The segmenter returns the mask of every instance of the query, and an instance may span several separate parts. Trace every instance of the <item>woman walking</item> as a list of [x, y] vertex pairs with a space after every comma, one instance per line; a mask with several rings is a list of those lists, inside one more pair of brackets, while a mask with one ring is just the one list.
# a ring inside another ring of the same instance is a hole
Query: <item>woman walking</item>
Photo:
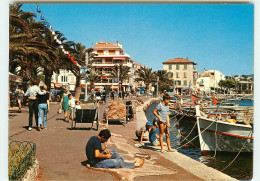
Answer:
[[[48, 128], [46, 128], [47, 116], [47, 111], [48, 113], [50, 109], [49, 102], [49, 94], [48, 92], [44, 95], [39, 95], [39, 94], [37, 95], [38, 99], [38, 112], [39, 110], [38, 124], [37, 131], [40, 131], [40, 127], [45, 130]], [[40, 88], [43, 90], [47, 91], [47, 87], [48, 86], [44, 85]], [[43, 125], [42, 122], [42, 118], [43, 120]]]
[[65, 93], [63, 93], [60, 105], [60, 108], [62, 105], [62, 109], [64, 112], [64, 117], [65, 121], [68, 121], [67, 114], [68, 116], [69, 106], [69, 99], [68, 95], [69, 95], [68, 89], [65, 89]]

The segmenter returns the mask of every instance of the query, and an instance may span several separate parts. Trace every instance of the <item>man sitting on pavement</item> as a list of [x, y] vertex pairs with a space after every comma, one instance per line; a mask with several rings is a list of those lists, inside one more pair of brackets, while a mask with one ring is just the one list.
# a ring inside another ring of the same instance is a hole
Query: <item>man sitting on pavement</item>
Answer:
[[104, 143], [108, 141], [111, 136], [111, 132], [107, 129], [103, 129], [105, 130], [101, 130], [98, 136], [92, 136], [87, 143], [86, 148], [86, 155], [90, 164], [90, 166], [98, 168], [130, 168], [141, 167], [144, 163], [144, 158], [142, 159], [138, 162], [125, 162], [123, 157], [121, 156], [116, 152], [114, 150], [102, 149], [101, 143]]
[[146, 141], [148, 140], [148, 133], [147, 135], [145, 134], [150, 132], [149, 131], [152, 126], [153, 126], [152, 122], [148, 121], [147, 121], [145, 126], [143, 126], [136, 130], [136, 132], [135, 132], [137, 137], [141, 144], [142, 143], [144, 142], [142, 141]]

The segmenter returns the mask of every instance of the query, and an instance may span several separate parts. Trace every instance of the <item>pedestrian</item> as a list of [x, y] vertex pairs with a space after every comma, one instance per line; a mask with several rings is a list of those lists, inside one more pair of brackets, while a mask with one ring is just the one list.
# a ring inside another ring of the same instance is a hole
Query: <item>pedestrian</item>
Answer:
[[136, 130], [136, 132], [135, 132], [137, 137], [141, 144], [143, 141], [144, 140], [148, 140], [148, 134], [150, 129], [153, 125], [152, 122], [148, 121], [147, 121], [145, 125], [146, 126], [143, 126]]
[[86, 145], [86, 149], [85, 149], [87, 157], [91, 167], [102, 168], [130, 168], [141, 167], [144, 163], [144, 158], [142, 159], [138, 162], [125, 162], [123, 157], [113, 150], [106, 149], [102, 149], [101, 143], [104, 143], [108, 141], [111, 136], [110, 130], [106, 129], [102, 129], [104, 130], [101, 130], [98, 136], [92, 136], [88, 141]]
[[97, 107], [99, 107], [99, 104], [101, 100], [101, 94], [99, 90], [96, 92], [96, 97]]
[[[41, 86], [41, 89], [46, 91], [46, 94], [42, 95], [37, 94], [38, 102], [38, 109], [39, 113], [38, 124], [37, 131], [40, 131], [40, 128], [46, 130], [47, 128], [46, 129], [47, 118], [47, 114], [50, 110], [49, 99], [49, 92], [47, 92], [47, 87], [45, 84]], [[42, 120], [43, 118], [43, 122], [42, 124]]]
[[115, 95], [113, 90], [111, 93], [111, 99], [114, 100], [114, 95]]
[[[159, 137], [159, 132], [158, 127], [159, 127], [156, 118], [153, 122], [153, 125], [149, 132], [149, 140], [152, 146], [160, 146], [160, 142], [158, 141]], [[166, 146], [167, 145], [164, 141], [163, 144], [163, 146]]]
[[159, 127], [159, 133], [160, 131], [159, 139], [161, 147], [161, 151], [162, 153], [164, 152], [163, 147], [163, 135], [164, 131], [166, 135], [166, 139], [168, 150], [169, 151], [175, 151], [171, 149], [170, 143], [169, 128], [171, 127], [169, 121], [169, 108], [168, 104], [170, 101], [170, 97], [167, 93], [163, 95], [163, 101], [159, 103], [155, 109], [154, 108], [153, 114], [156, 116]]
[[122, 93], [122, 98], [124, 101], [125, 94], [124, 90]]
[[19, 108], [18, 109], [18, 113], [21, 113], [22, 103], [24, 94], [23, 87], [19, 87], [21, 88], [16, 92], [17, 96], [17, 100]]
[[36, 99], [37, 94], [42, 95], [46, 94], [46, 91], [41, 91], [38, 85], [39, 84], [36, 80], [32, 82], [32, 86], [30, 86], [27, 90], [25, 94], [25, 96], [28, 96], [29, 102], [28, 100], [29, 114], [29, 125], [28, 130], [31, 131], [32, 129], [33, 115], [34, 113], [36, 123], [36, 127], [38, 130], [38, 102], [37, 97]]
[[105, 90], [102, 94], [102, 100], [105, 104], [106, 102], [106, 94]]
[[68, 117], [67, 119], [69, 108], [69, 99], [68, 94], [69, 96], [69, 91], [66, 87], [64, 94], [63, 92], [61, 101], [60, 105], [60, 109], [59, 107], [60, 110], [62, 106], [62, 110], [64, 111], [64, 120], [67, 121], [68, 121]]
[[68, 95], [69, 99], [69, 109], [70, 113], [68, 122], [72, 121], [70, 120], [72, 119], [73, 120], [74, 119], [75, 109], [76, 103], [75, 105], [75, 100], [72, 94], [70, 94]]

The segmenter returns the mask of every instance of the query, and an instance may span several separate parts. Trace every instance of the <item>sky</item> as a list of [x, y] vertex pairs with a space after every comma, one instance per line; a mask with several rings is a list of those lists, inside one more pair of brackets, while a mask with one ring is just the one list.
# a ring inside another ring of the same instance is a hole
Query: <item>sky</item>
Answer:
[[[202, 72], [204, 68], [209, 69], [215, 69], [220, 71], [225, 75], [233, 75], [254, 74], [254, 4], [156, 4], [38, 4], [46, 20], [52, 25], [53, 29], [62, 32], [68, 40], [83, 44], [88, 48], [94, 46], [96, 42], [102, 41], [113, 43], [120, 42], [123, 46], [125, 53], [129, 54], [133, 60], [153, 69], [154, 71], [163, 69], [163, 62], [170, 59], [177, 58], [188, 58], [197, 64], [198, 71]], [[25, 11], [30, 11], [35, 13], [40, 17], [36, 10], [36, 4], [24, 4], [21, 8]]]

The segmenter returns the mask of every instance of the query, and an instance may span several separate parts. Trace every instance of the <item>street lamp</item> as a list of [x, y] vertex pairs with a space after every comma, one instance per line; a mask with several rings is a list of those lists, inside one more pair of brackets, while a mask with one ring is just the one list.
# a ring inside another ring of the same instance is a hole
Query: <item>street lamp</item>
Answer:
[[157, 76], [157, 97], [159, 94], [158, 93], [159, 81], [159, 76]]
[[88, 60], [88, 52], [86, 52], [85, 55], [85, 66], [87, 67], [84, 67], [85, 77], [85, 96], [84, 100], [85, 102], [88, 101], [88, 97], [87, 84], [87, 77], [88, 73], [87, 75], [88, 68], [87, 70]]

